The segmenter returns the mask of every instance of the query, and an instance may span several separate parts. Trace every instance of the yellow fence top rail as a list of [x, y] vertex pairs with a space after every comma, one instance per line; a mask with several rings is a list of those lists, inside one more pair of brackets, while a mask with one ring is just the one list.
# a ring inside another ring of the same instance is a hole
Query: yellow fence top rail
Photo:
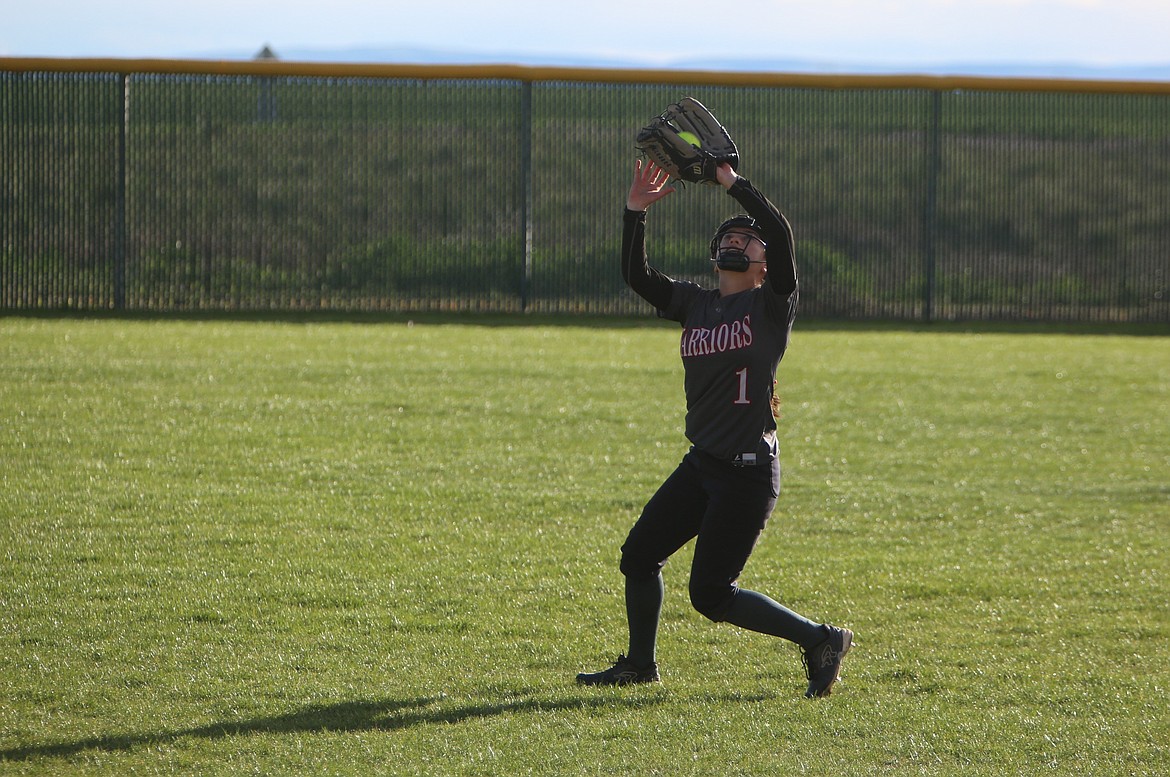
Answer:
[[422, 65], [418, 64], [322, 63], [269, 60], [126, 59], [109, 58], [0, 58], [0, 71], [34, 73], [170, 74], [224, 76], [283, 76], [337, 78], [388, 78], [430, 80], [507, 80], [534, 82], [644, 83], [738, 87], [837, 89], [916, 89], [942, 91], [992, 91], [1170, 95], [1170, 82], [944, 76], [905, 74], [877, 75], [840, 75], [692, 70], [578, 68], [505, 64]]

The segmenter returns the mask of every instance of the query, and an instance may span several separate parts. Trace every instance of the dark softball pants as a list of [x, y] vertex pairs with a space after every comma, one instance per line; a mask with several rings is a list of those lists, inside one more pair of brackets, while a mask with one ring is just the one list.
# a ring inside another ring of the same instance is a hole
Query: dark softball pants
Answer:
[[751, 467], [741, 467], [692, 448], [647, 504], [622, 547], [621, 572], [632, 581], [656, 579], [670, 557], [692, 539], [696, 539], [689, 584], [690, 600], [695, 609], [712, 621], [723, 621], [738, 590], [737, 581], [776, 503], [780, 487], [780, 468], [778, 460]]
[[763, 594], [738, 587], [738, 579], [776, 503], [781, 481], [778, 461], [755, 467], [737, 467], [693, 448], [647, 504], [622, 548], [621, 570], [626, 577], [626, 603], [630, 634], [628, 657], [639, 666], [654, 661], [657, 630], [663, 596], [662, 570], [668, 558], [693, 538], [697, 537], [689, 582], [690, 599], [696, 610], [715, 622], [725, 621], [749, 630], [786, 639], [808, 649], [826, 639], [827, 627], [798, 614]]

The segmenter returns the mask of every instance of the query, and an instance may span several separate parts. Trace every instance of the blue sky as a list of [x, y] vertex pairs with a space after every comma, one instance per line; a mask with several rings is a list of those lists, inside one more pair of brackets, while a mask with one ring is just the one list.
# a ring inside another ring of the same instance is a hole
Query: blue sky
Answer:
[[697, 59], [813, 60], [845, 66], [857, 62], [904, 65], [945, 62], [1078, 63], [1099, 66], [1170, 64], [1170, 1], [1161, 0], [731, 0], [725, 4], [698, 0], [591, 0], [585, 3], [518, 0], [459, 2], [452, 0], [213, 0], [165, 2], [158, 0], [0, 0], [4, 6], [0, 28], [0, 56], [199, 58], [247, 58], [267, 43], [279, 52], [407, 47], [483, 53], [483, 61], [506, 61], [533, 54], [548, 58], [600, 57], [660, 66]]

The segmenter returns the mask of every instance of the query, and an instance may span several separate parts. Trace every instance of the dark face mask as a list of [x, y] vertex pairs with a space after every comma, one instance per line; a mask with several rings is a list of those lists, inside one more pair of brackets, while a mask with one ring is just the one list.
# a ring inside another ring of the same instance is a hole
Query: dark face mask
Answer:
[[760, 243], [766, 249], [766, 243], [756, 236], [744, 234], [745, 239], [743, 249], [732, 246], [719, 248], [713, 260], [720, 271], [741, 272], [746, 272], [752, 262], [746, 254], [746, 249], [753, 240]]
[[728, 248], [719, 252], [715, 260], [716, 265], [721, 271], [740, 272], [745, 272], [749, 269], [750, 261], [745, 253], [741, 250], [733, 248]]

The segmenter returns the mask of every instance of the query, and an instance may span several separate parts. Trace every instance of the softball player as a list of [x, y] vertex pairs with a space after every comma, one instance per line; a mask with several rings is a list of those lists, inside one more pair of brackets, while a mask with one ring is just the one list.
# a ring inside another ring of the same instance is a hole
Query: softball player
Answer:
[[625, 282], [664, 317], [682, 324], [681, 351], [687, 409], [684, 432], [693, 446], [644, 508], [620, 550], [629, 634], [628, 650], [607, 670], [577, 675], [577, 682], [586, 685], [622, 685], [660, 681], [655, 644], [664, 592], [662, 570], [668, 558], [692, 539], [696, 539], [689, 583], [690, 603], [705, 617], [795, 642], [802, 649], [810, 697], [828, 696], [852, 642], [852, 631], [811, 621], [762, 594], [739, 587], [737, 581], [775, 505], [781, 485], [775, 419], [772, 408], [776, 369], [785, 351], [796, 312], [798, 294], [793, 237], [789, 222], [763, 194], [726, 164], [719, 167], [717, 180], [747, 213], [724, 221], [709, 245], [718, 280], [717, 290], [670, 278], [648, 265], [645, 247], [646, 211], [651, 204], [674, 192], [667, 174], [651, 162], [637, 164], [624, 215], [622, 271]]

